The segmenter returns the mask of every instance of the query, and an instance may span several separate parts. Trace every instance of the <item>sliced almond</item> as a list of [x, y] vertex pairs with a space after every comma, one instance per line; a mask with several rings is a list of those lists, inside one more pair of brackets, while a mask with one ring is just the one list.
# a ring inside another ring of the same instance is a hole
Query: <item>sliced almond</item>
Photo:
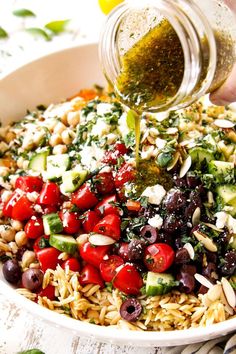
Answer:
[[208, 203], [211, 205], [215, 204], [214, 203], [214, 199], [213, 194], [211, 191], [208, 191], [207, 195], [208, 199]]
[[219, 284], [215, 284], [215, 285], [211, 287], [207, 293], [207, 297], [208, 297], [210, 301], [214, 302], [219, 299], [220, 299], [222, 291], [222, 286]]
[[89, 237], [89, 234], [83, 234], [79, 235], [76, 239], [76, 240], [78, 244], [78, 246], [80, 246], [87, 242]]
[[227, 129], [229, 128], [233, 128], [235, 124], [229, 120], [223, 119], [216, 119], [214, 122], [215, 125], [220, 128]]
[[209, 289], [213, 287], [213, 284], [206, 278], [202, 275], [197, 273], [194, 276], [197, 281], [201, 284]]
[[192, 162], [191, 156], [188, 156], [186, 160], [185, 159], [182, 165], [180, 170], [179, 177], [182, 178], [186, 175], [189, 170], [191, 166]]
[[117, 241], [112, 238], [111, 237], [99, 234], [94, 234], [89, 237], [89, 242], [94, 245], [96, 246], [100, 246], [111, 245], [115, 243]]
[[[234, 312], [233, 308], [229, 305], [225, 295], [224, 292], [224, 291], [222, 291], [220, 301], [221, 299], [221, 301], [224, 305], [226, 311], [231, 315], [235, 314], [234, 313]], [[223, 290], [223, 286], [222, 289]]]
[[217, 228], [214, 224], [208, 223], [204, 223], [205, 225], [214, 230], [218, 232], [222, 232], [223, 230], [224, 229]]
[[195, 226], [199, 224], [201, 215], [201, 209], [198, 207], [197, 207], [194, 212], [192, 216], [192, 225]]
[[217, 252], [217, 248], [216, 244], [211, 240], [213, 239], [211, 239], [205, 235], [197, 231], [194, 231], [193, 233], [196, 238], [201, 242], [206, 249], [212, 252]]
[[195, 256], [194, 248], [193, 247], [190, 243], [186, 243], [183, 247], [184, 248], [188, 251], [190, 258], [191, 259], [193, 260]]
[[175, 154], [174, 158], [173, 160], [167, 168], [167, 171], [169, 171], [174, 168], [178, 161], [180, 157], [180, 153], [177, 151]]
[[235, 308], [236, 306], [236, 296], [234, 290], [231, 285], [227, 279], [223, 277], [221, 280], [222, 287], [227, 301], [229, 305], [233, 308]]
[[166, 132], [166, 133], [170, 135], [174, 135], [174, 134], [178, 133], [178, 129], [175, 127], [171, 127], [167, 129]]

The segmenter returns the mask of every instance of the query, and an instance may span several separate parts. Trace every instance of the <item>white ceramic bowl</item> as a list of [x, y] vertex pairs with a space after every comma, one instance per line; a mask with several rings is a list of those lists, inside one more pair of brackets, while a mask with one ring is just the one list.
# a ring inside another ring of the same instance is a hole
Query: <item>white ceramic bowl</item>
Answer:
[[[5, 76], [0, 82], [0, 119], [4, 125], [11, 121], [19, 119], [25, 115], [27, 109], [31, 109], [40, 104], [48, 104], [53, 102], [57, 102], [76, 93], [79, 89], [92, 87], [93, 84], [104, 84], [105, 82], [99, 64], [96, 44], [89, 44], [59, 51], [43, 57], [25, 65]], [[18, 294], [15, 291], [4, 279], [0, 269], [0, 291], [9, 299], [14, 302], [19, 306], [31, 312], [34, 316], [42, 318], [61, 328], [66, 328], [71, 330], [80, 335], [93, 337], [99, 340], [113, 343], [134, 345], [139, 346], [171, 346], [187, 344], [211, 339], [228, 334], [236, 329], [236, 318], [204, 328], [185, 330], [166, 332], [139, 332], [124, 330], [120, 330], [110, 327], [103, 327], [78, 321], [74, 319], [58, 314], [40, 306]]]

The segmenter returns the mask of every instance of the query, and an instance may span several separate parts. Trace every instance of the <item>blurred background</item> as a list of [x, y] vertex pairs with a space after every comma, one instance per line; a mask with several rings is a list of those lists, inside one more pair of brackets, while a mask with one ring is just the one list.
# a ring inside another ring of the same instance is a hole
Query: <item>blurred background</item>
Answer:
[[0, 75], [2, 75], [7, 71], [28, 61], [44, 54], [58, 49], [75, 45], [80, 43], [98, 41], [100, 30], [105, 17], [101, 11], [98, 4], [98, 0], [4, 0], [0, 0]]

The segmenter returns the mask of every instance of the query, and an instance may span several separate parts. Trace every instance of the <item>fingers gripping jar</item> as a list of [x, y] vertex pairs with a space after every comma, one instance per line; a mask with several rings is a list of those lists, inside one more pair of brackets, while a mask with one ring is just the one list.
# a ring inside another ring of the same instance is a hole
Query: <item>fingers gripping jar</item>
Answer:
[[138, 112], [145, 111], [156, 112], [176, 109], [186, 107], [206, 93], [212, 92], [222, 85], [231, 72], [236, 59], [235, 47], [236, 33], [236, 16], [222, 0], [127, 0], [112, 11], [108, 17], [102, 32], [99, 49], [101, 61], [106, 78], [113, 88], [118, 99], [131, 108]]

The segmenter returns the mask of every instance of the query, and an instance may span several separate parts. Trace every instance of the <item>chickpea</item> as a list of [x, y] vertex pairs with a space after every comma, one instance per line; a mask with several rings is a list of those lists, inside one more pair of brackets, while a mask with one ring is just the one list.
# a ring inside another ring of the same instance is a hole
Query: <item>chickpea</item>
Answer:
[[23, 255], [22, 258], [22, 267], [23, 269], [29, 267], [30, 264], [34, 262], [35, 262], [36, 257], [34, 252], [32, 251], [26, 250]]
[[59, 145], [54, 146], [52, 153], [55, 155], [62, 154], [66, 153], [67, 152], [67, 148], [66, 145], [59, 144]]
[[63, 143], [67, 145], [71, 143], [73, 140], [75, 136], [74, 132], [68, 129], [66, 130], [64, 130], [61, 135], [61, 136]]
[[16, 136], [13, 132], [9, 131], [8, 131], [5, 136], [5, 140], [8, 144], [9, 143], [16, 138]]
[[[19, 231], [23, 229], [23, 223], [17, 220], [12, 220], [11, 222], [12, 228], [13, 226], [14, 230]], [[15, 237], [16, 239], [16, 235], [17, 235], [16, 233]]]
[[8, 225], [0, 225], [0, 234], [2, 238], [3, 239], [8, 242], [10, 242], [14, 240], [15, 238], [15, 233], [16, 233], [14, 229], [12, 229], [14, 228]]
[[67, 115], [67, 120], [69, 125], [74, 127], [78, 124], [80, 123], [80, 112], [78, 111], [74, 111], [76, 112], [69, 112]]
[[58, 134], [52, 134], [50, 138], [49, 143], [52, 147], [56, 147], [54, 146], [61, 144], [62, 142], [61, 136]]
[[18, 168], [22, 169], [23, 168], [23, 164], [24, 160], [22, 156], [20, 156], [17, 161], [17, 164]]
[[63, 123], [59, 122], [58, 122], [56, 126], [54, 128], [53, 133], [56, 134], [61, 134], [65, 129], [66, 131], [66, 127]]

